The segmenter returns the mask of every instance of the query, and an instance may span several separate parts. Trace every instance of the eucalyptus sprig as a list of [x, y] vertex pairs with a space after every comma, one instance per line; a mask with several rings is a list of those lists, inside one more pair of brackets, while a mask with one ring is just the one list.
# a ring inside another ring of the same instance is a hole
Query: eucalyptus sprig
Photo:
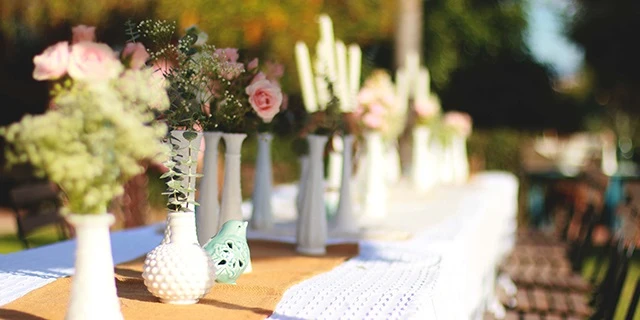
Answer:
[[[172, 148], [169, 152], [169, 158], [163, 163], [168, 170], [161, 177], [161, 179], [166, 179], [167, 190], [161, 194], [168, 196], [167, 208], [173, 212], [193, 210], [188, 207], [191, 203], [194, 207], [199, 205], [192, 196], [196, 190], [191, 187], [193, 181], [202, 175], [195, 172], [197, 161], [196, 157], [199, 147], [192, 144], [192, 141], [197, 137], [197, 133], [192, 131], [185, 131], [181, 134], [188, 143], [186, 147], [182, 147], [178, 144], [179, 140], [171, 135], [168, 138]], [[186, 149], [187, 158], [183, 158], [179, 151]], [[182, 171], [186, 168], [186, 172]]]

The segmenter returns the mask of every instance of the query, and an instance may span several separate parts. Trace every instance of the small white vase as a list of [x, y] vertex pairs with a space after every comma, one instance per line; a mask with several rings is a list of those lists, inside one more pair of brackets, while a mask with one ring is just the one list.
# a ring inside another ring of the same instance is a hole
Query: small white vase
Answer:
[[385, 148], [384, 154], [386, 165], [385, 164], [386, 172], [386, 178], [388, 182], [393, 184], [399, 182], [401, 175], [401, 168], [399, 152], [396, 143], [392, 143]]
[[443, 184], [448, 185], [453, 183], [455, 179], [454, 154], [451, 140], [444, 143], [437, 143], [440, 152], [439, 159], [440, 183]]
[[453, 182], [457, 184], [463, 184], [467, 182], [469, 175], [469, 167], [467, 153], [466, 142], [466, 138], [460, 135], [456, 135], [452, 138], [451, 145], [452, 150], [453, 174]]
[[307, 181], [304, 189], [303, 202], [301, 208], [301, 213], [298, 218], [297, 242], [297, 246], [296, 250], [300, 253], [308, 255], [324, 255], [326, 252], [327, 230], [327, 222], [325, 210], [324, 187], [324, 170], [323, 159], [324, 149], [328, 139], [328, 136], [314, 135], [307, 135], [309, 147], [309, 161]]
[[195, 216], [193, 212], [171, 212], [169, 220], [171, 227], [171, 238], [169, 243], [160, 245], [147, 254], [144, 264], [142, 276], [147, 289], [163, 303], [176, 304], [194, 304], [208, 292], [215, 282], [215, 267], [211, 259], [205, 250], [201, 248], [193, 231], [195, 223]]
[[345, 233], [354, 233], [358, 231], [357, 219], [353, 212], [352, 175], [352, 158], [352, 151], [354, 139], [354, 135], [345, 135], [343, 138], [343, 151], [342, 155], [343, 161], [341, 182], [339, 199], [337, 211], [333, 221], [332, 227], [335, 231]]
[[335, 135], [331, 139], [330, 143], [333, 148], [328, 154], [327, 175], [327, 181], [325, 199], [329, 216], [333, 217], [336, 213], [340, 195], [339, 193], [339, 189], [341, 185], [341, 180], [343, 164], [343, 159], [342, 152], [344, 148], [343, 145], [342, 140], [339, 136]]
[[307, 177], [309, 160], [309, 155], [304, 155], [299, 157], [300, 169], [300, 176], [298, 184], [296, 199], [296, 208], [299, 217], [301, 212], [304, 195], [304, 191], [306, 186]]
[[257, 139], [258, 143], [254, 183], [252, 199], [252, 214], [250, 222], [251, 228], [257, 230], [266, 230], [273, 227], [273, 221], [271, 201], [273, 179], [272, 172], [271, 149], [271, 142], [273, 138], [270, 133], [259, 133]]
[[204, 132], [205, 148], [203, 172], [203, 176], [199, 186], [200, 191], [198, 201], [199, 205], [196, 209], [196, 226], [199, 244], [203, 245], [212, 237], [217, 234], [219, 225], [219, 210], [220, 210], [218, 198], [218, 145], [222, 136], [222, 132]]
[[419, 191], [426, 191], [432, 187], [433, 177], [429, 177], [429, 166], [433, 167], [434, 163], [429, 163], [429, 140], [430, 132], [429, 128], [422, 126], [416, 126], [413, 131], [412, 169], [412, 178], [414, 187]]
[[223, 133], [223, 139], [225, 143], [225, 157], [224, 178], [221, 202], [220, 216], [218, 228], [219, 230], [224, 223], [230, 220], [244, 220], [241, 207], [242, 203], [241, 184], [241, 152], [242, 144], [247, 135], [243, 133]]
[[66, 219], [75, 229], [77, 242], [75, 264], [75, 270], [72, 280], [70, 301], [65, 319], [69, 320], [86, 319], [123, 319], [117, 294], [114, 271], [114, 266], [111, 247], [109, 228], [116, 220], [112, 214], [95, 214], [82, 215], [74, 214], [67, 215]]
[[363, 213], [362, 218], [366, 220], [377, 220], [386, 216], [387, 210], [387, 198], [386, 173], [384, 152], [384, 148], [381, 134], [378, 132], [369, 132], [365, 134], [366, 148], [366, 170], [364, 180], [364, 194]]

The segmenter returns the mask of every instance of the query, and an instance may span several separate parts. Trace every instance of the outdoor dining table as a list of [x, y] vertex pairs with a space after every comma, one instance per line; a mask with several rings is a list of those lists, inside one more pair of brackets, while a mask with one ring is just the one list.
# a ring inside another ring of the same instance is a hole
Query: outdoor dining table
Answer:
[[[511, 249], [516, 227], [518, 181], [512, 174], [501, 172], [482, 172], [475, 175], [464, 185], [441, 186], [424, 194], [417, 194], [410, 185], [401, 183], [389, 189], [390, 201], [388, 213], [384, 219], [377, 221], [362, 221], [362, 232], [357, 235], [330, 233], [328, 244], [358, 243], [359, 254], [330, 270], [307, 279], [288, 288], [271, 314], [270, 319], [467, 319], [480, 317], [493, 294], [496, 270], [502, 256]], [[0, 318], [3, 318], [3, 306], [62, 277], [71, 276], [73, 272], [75, 242], [70, 240], [37, 248], [0, 256]], [[276, 223], [271, 231], [250, 231], [247, 238], [295, 243], [295, 185], [275, 186], [272, 201]], [[164, 222], [142, 227], [113, 232], [111, 238], [114, 263], [118, 264], [137, 258], [151, 250], [161, 242]], [[245, 203], [242, 208], [247, 219], [251, 211], [250, 203]]]

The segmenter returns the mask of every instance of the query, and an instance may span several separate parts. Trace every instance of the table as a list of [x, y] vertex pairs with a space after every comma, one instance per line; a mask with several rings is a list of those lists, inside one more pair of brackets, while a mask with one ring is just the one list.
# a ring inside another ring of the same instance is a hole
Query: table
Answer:
[[[365, 238], [331, 233], [329, 242], [334, 243], [358, 241], [361, 249], [359, 255], [328, 272], [306, 280], [288, 289], [272, 314], [270, 319], [380, 319], [468, 319], [480, 317], [488, 299], [492, 298], [495, 270], [501, 256], [510, 249], [515, 231], [518, 183], [513, 175], [497, 172], [487, 172], [476, 175], [465, 186], [446, 186], [424, 195], [413, 194], [409, 185], [399, 185], [391, 189], [392, 206], [386, 220], [364, 223]], [[71, 240], [0, 257], [0, 306], [10, 302], [33, 290], [72, 273], [75, 242]], [[161, 240], [163, 223], [111, 233], [114, 262], [119, 263], [138, 257], [158, 245]], [[275, 188], [273, 203], [277, 221], [276, 227], [272, 233], [249, 232], [248, 237], [293, 242], [292, 224], [294, 220], [293, 201], [296, 186], [280, 186]], [[410, 233], [411, 240], [397, 241], [384, 235]], [[250, 211], [250, 204], [245, 204], [243, 210], [247, 216]]]

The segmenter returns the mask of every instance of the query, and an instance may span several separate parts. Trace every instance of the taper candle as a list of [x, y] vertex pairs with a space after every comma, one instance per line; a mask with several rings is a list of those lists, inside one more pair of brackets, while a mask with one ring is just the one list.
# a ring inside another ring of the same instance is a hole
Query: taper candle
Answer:
[[337, 64], [337, 77], [334, 89], [336, 90], [336, 94], [340, 100], [340, 108], [343, 112], [347, 112], [351, 109], [351, 105], [350, 92], [347, 71], [347, 55], [346, 48], [345, 44], [341, 41], [336, 41], [335, 46], [336, 50]]
[[352, 112], [357, 105], [357, 95], [360, 89], [361, 72], [362, 62], [362, 54], [361, 50], [359, 46], [355, 44], [350, 44], [348, 50], [349, 62], [348, 66], [349, 70], [349, 93], [351, 101], [350, 107]]
[[320, 32], [320, 38], [323, 43], [324, 41], [323, 48], [324, 52], [326, 53], [323, 58], [326, 59], [327, 75], [331, 82], [336, 80], [336, 65], [335, 44], [333, 27], [331, 18], [327, 14], [323, 14], [319, 16]]
[[318, 107], [318, 100], [317, 102], [313, 75], [309, 51], [305, 43], [297, 41], [295, 50], [298, 73], [304, 103], [307, 110], [310, 113], [317, 111]]

